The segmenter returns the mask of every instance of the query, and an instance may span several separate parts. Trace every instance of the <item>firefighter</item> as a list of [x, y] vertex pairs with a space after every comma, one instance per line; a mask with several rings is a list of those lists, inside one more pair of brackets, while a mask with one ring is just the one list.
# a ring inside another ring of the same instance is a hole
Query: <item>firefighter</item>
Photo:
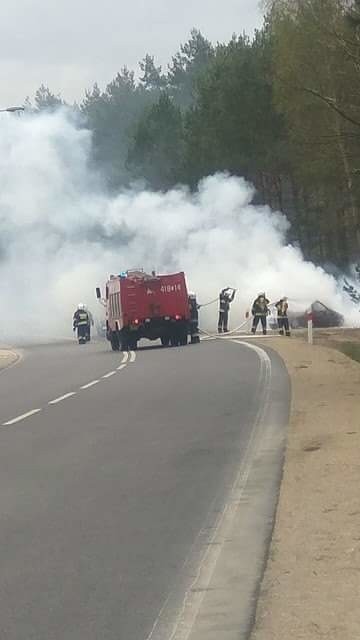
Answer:
[[197, 301], [195, 293], [190, 292], [188, 297], [190, 313], [190, 319], [192, 323], [193, 324], [197, 326], [198, 326], [198, 321], [199, 317], [198, 310], [200, 309], [200, 305], [197, 304]]
[[199, 330], [199, 312], [200, 306], [197, 302], [196, 295], [195, 293], [190, 292], [188, 298], [190, 313], [190, 328], [191, 342], [196, 343], [200, 341]]
[[79, 342], [85, 342], [90, 340], [91, 327], [94, 323], [92, 315], [86, 308], [86, 307], [83, 303], [79, 303], [78, 307], [74, 314], [73, 319], [73, 331], [77, 331]]
[[260, 293], [254, 302], [252, 307], [253, 323], [251, 331], [255, 335], [257, 328], [258, 324], [261, 322], [263, 332], [263, 336], [267, 334], [267, 317], [270, 313], [269, 306], [270, 302], [266, 297], [266, 293]]
[[235, 297], [236, 289], [229, 288], [222, 289], [219, 295], [219, 309], [218, 332], [219, 334], [228, 332], [228, 320], [230, 305], [233, 301]]
[[88, 309], [86, 305], [84, 305], [84, 308], [88, 315], [88, 319], [87, 336], [87, 341], [90, 341], [91, 337], [91, 327], [93, 327], [95, 323], [94, 322], [93, 316], [89, 309]]
[[284, 331], [286, 334], [286, 336], [290, 337], [290, 328], [288, 316], [288, 300], [284, 295], [275, 305], [277, 312], [277, 316], [279, 331], [280, 335], [284, 336]]

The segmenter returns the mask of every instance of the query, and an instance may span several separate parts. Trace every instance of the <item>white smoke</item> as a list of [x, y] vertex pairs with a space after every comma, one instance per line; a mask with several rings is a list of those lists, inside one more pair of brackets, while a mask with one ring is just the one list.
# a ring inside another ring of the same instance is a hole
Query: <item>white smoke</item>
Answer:
[[[249, 305], [259, 291], [265, 291], [272, 300], [286, 294], [300, 309], [317, 299], [351, 316], [352, 307], [344, 298], [334, 278], [303, 259], [300, 251], [285, 242], [289, 224], [284, 216], [269, 209], [252, 205], [253, 188], [243, 180], [223, 174], [210, 177], [201, 182], [195, 195], [182, 187], [163, 193], [131, 190], [109, 197], [102, 186], [101, 179], [89, 166], [91, 132], [78, 127], [65, 110], [50, 114], [0, 117], [0, 292], [1, 300], [0, 339], [15, 337], [58, 337], [70, 334], [73, 310], [80, 301], [96, 311], [95, 286], [104, 284], [109, 274], [137, 267], [160, 272], [185, 270], [190, 290], [195, 290], [201, 303], [214, 299], [222, 287], [231, 286], [239, 290], [232, 312], [232, 325], [240, 324]], [[215, 304], [202, 312], [206, 326], [215, 326], [217, 308]]]

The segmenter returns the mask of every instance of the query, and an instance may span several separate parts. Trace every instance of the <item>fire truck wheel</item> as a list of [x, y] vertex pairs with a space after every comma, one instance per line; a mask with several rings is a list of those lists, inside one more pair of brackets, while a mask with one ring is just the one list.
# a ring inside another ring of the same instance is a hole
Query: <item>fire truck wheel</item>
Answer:
[[186, 332], [184, 332], [180, 337], [180, 345], [182, 346], [186, 346], [188, 343], [188, 337]]
[[135, 339], [136, 340], [131, 340], [129, 343], [129, 350], [134, 351], [138, 350], [137, 349], [137, 340]]
[[111, 332], [110, 336], [110, 340], [111, 346], [113, 351], [119, 351], [120, 347], [118, 335], [114, 332]]
[[173, 348], [174, 347], [178, 346], [179, 342], [178, 336], [176, 335], [172, 335], [170, 338], [170, 344]]

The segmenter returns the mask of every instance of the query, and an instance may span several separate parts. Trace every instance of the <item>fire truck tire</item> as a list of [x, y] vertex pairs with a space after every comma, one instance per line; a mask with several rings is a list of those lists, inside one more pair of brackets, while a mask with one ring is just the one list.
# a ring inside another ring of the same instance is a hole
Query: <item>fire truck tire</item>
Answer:
[[120, 347], [119, 339], [118, 335], [114, 332], [111, 332], [110, 335], [110, 340], [111, 346], [113, 351], [119, 351]]
[[185, 334], [185, 332], [180, 335], [180, 341], [179, 339], [180, 345], [181, 346], [186, 346], [188, 344], [188, 340], [187, 331]]

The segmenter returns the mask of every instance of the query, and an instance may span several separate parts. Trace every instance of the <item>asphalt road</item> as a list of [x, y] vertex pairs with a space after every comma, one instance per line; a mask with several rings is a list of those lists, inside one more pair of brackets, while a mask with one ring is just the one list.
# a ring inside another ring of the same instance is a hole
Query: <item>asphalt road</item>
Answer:
[[[194, 587], [196, 574], [204, 562], [204, 552], [214, 539], [205, 532], [218, 533], [219, 515], [223, 513], [242, 464], [246, 464], [246, 478], [261, 444], [269, 418], [281, 433], [271, 471], [273, 481], [270, 504], [273, 515], [281, 470], [281, 457], [289, 400], [288, 376], [275, 354], [265, 355], [243, 344], [215, 340], [184, 348], [139, 350], [136, 354], [111, 353], [106, 343], [99, 342], [81, 347], [71, 342], [25, 348], [22, 362], [0, 374], [0, 640], [158, 640], [165, 638], [188, 638], [200, 608], [195, 602], [188, 607], [195, 612], [188, 635], [177, 635], [179, 604]], [[256, 528], [267, 542], [272, 515], [258, 512]], [[257, 459], [256, 471], [268, 463]], [[209, 568], [207, 585], [214, 574]]]

